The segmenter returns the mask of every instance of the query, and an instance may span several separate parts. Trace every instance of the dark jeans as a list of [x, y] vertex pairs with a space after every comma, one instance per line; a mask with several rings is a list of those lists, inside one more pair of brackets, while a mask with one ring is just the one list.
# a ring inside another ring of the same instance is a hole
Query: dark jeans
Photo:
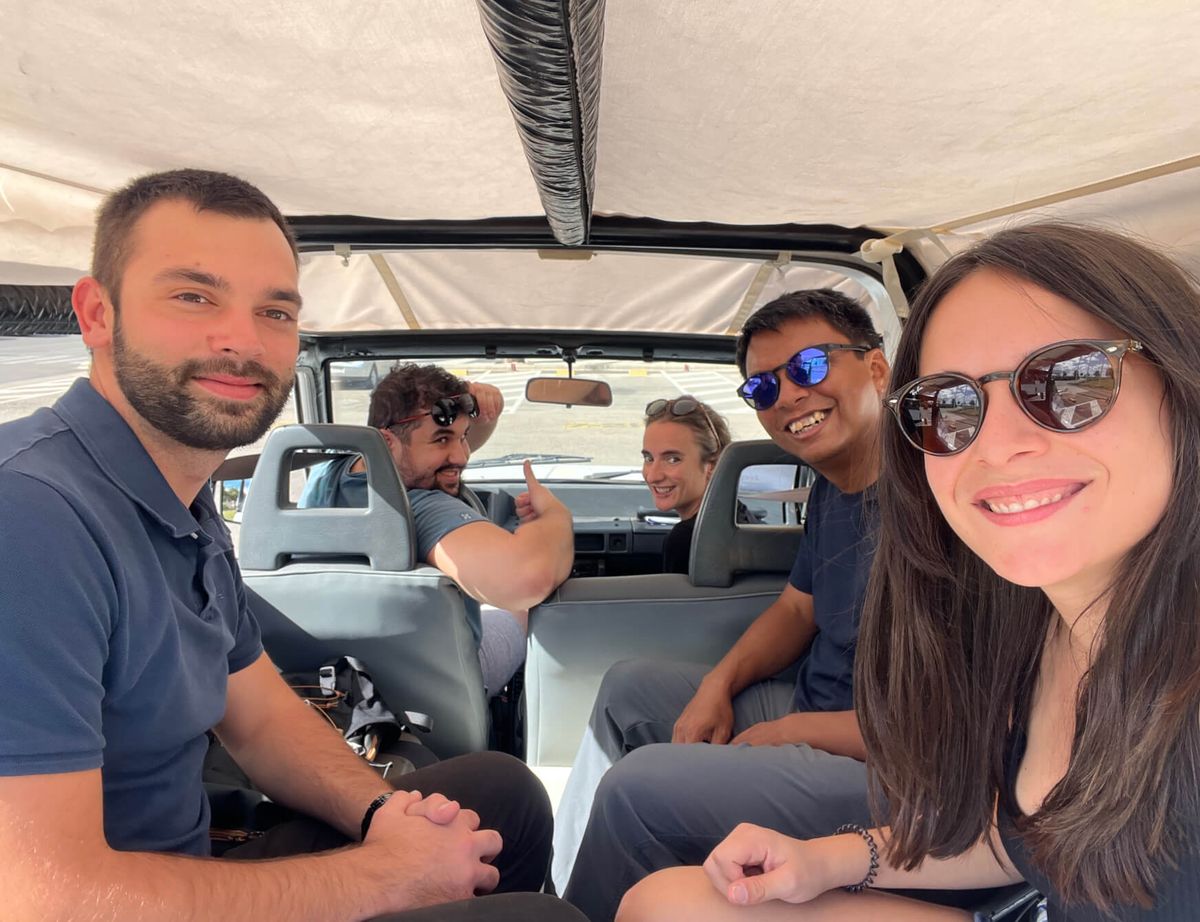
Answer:
[[[497, 894], [512, 893], [506, 898], [489, 897], [392, 915], [387, 919], [421, 922], [444, 919], [448, 922], [482, 919], [501, 921], [511, 919], [578, 920], [583, 917], [556, 899], [530, 895], [518, 896], [514, 892], [537, 893], [545, 882], [550, 854], [552, 816], [548, 798], [541, 784], [522, 762], [498, 751], [460, 756], [396, 778], [398, 789], [440, 793], [479, 813], [482, 827], [498, 830], [505, 845], [494, 863], [501, 874]], [[261, 837], [223, 852], [226, 859], [262, 859], [314, 853], [348, 845], [350, 841], [336, 830], [316, 820], [302, 817], [276, 825]]]

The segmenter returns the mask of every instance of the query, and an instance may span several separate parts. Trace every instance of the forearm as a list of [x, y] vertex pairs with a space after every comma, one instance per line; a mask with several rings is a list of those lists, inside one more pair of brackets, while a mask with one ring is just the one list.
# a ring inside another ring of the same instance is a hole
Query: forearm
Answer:
[[477, 420], [473, 423], [467, 435], [467, 442], [472, 452], [482, 447], [490, 438], [494, 432], [498, 423], [498, 417], [487, 421]]
[[371, 918], [397, 904], [386, 905], [380, 897], [390, 889], [395, 897], [396, 884], [383, 868], [376, 868], [363, 849], [353, 848], [317, 855], [267, 861], [227, 861], [107, 850], [100, 856], [92, 855], [77, 865], [60, 865], [54, 873], [40, 875], [41, 884], [6, 896], [5, 918], [18, 922], [146, 922], [169, 919], [179, 922], [261, 922], [303, 920], [338, 922]]
[[393, 789], [368, 764], [351, 750], [337, 730], [323, 717], [296, 697], [293, 705], [274, 719], [265, 723], [248, 740], [239, 740], [218, 730], [218, 735], [233, 757], [259, 788], [276, 802], [330, 824], [352, 839], [358, 838], [362, 816], [370, 802], [377, 796]]
[[797, 732], [796, 742], [803, 742], [814, 748], [836, 755], [846, 756], [862, 761], [866, 761], [867, 753], [855, 711], [850, 711], [836, 712], [806, 712], [790, 715], [789, 720], [795, 721]]
[[810, 644], [814, 631], [799, 623], [792, 613], [777, 602], [756, 619], [737, 642], [710, 672], [705, 680], [720, 685], [732, 698], [750, 685], [776, 674], [796, 661]]

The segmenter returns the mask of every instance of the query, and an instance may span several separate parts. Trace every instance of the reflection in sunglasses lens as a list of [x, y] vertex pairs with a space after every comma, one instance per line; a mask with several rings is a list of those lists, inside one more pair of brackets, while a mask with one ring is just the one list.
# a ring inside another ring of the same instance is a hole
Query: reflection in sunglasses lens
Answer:
[[899, 406], [902, 425], [911, 442], [928, 452], [935, 454], [949, 454], [965, 448], [975, 436], [980, 423], [982, 402], [979, 393], [974, 385], [958, 377], [946, 376], [923, 381], [906, 394]]
[[1112, 403], [1116, 385], [1113, 366], [1107, 355], [1093, 346], [1085, 344], [1068, 344], [1048, 349], [1032, 357], [1022, 370], [1017, 385], [1023, 407], [1030, 416], [1045, 427], [1068, 432], [1082, 427], [1102, 416]]
[[787, 365], [787, 374], [797, 385], [805, 387], [819, 384], [828, 375], [828, 355], [823, 349], [809, 348], [798, 352]]

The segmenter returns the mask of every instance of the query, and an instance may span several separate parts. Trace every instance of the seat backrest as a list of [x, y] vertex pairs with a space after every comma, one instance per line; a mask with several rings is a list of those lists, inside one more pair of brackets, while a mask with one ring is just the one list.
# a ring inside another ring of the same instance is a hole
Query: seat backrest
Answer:
[[799, 464], [798, 459], [782, 450], [774, 442], [765, 439], [730, 443], [723, 451], [706, 491], [696, 521], [689, 561], [689, 580], [697, 587], [730, 587], [738, 573], [791, 573], [802, 537], [802, 528], [792, 525], [739, 524], [735, 519], [738, 487], [744, 470], [755, 465]]
[[[478, 659], [479, 609], [444, 572], [414, 561], [415, 547], [411, 507], [380, 433], [364, 426], [302, 425], [275, 429], [263, 450], [243, 512], [239, 556], [246, 585], [258, 598], [253, 600], [267, 650], [278, 667], [289, 671], [307, 669], [345, 653], [364, 661], [382, 695], [394, 710], [405, 709], [431, 715], [434, 725], [425, 742], [442, 758], [488, 748], [488, 711]], [[295, 451], [329, 449], [360, 454], [367, 461], [368, 507], [299, 509], [289, 499], [289, 480]]]

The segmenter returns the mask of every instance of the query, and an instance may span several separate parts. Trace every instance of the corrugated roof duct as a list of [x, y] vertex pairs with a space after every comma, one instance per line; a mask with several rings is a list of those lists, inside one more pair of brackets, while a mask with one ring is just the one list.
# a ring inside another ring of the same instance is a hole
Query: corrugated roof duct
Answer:
[[582, 245], [587, 242], [592, 210], [604, 23], [605, 0], [477, 0], [485, 33], [495, 56], [501, 85], [512, 110], [538, 192], [555, 238], [565, 245]]

